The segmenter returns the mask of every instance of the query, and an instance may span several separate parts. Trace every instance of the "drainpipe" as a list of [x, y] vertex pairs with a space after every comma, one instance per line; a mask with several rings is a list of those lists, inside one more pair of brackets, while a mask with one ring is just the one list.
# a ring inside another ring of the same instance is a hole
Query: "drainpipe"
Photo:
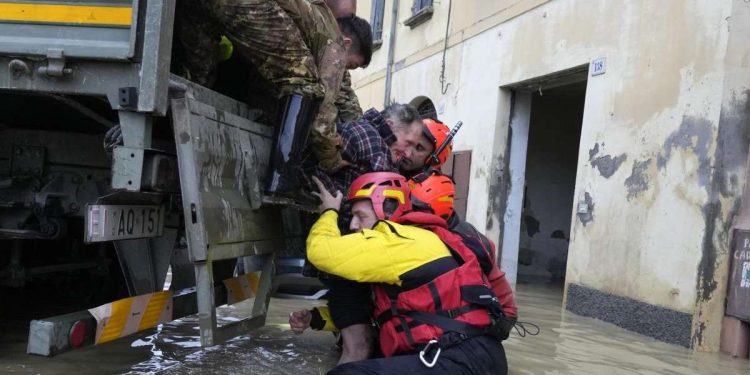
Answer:
[[398, 19], [399, 0], [393, 0], [391, 24], [386, 71], [386, 76], [384, 100], [383, 108], [387, 107], [390, 103], [391, 93], [391, 85], [394, 61], [395, 48], [396, 30]]

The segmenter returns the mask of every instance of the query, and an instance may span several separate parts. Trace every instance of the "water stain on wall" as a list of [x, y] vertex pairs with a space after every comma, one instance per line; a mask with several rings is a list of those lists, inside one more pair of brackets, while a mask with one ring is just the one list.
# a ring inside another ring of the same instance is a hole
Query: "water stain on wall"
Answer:
[[577, 211], [577, 215], [579, 219], [584, 226], [584, 227], [589, 223], [593, 221], [593, 217], [594, 205], [593, 199], [589, 193], [585, 191], [584, 198], [584, 202], [586, 206], [586, 212]]
[[639, 196], [644, 191], [648, 190], [650, 179], [646, 172], [652, 160], [650, 158], [643, 161], [634, 161], [631, 174], [625, 181], [624, 184], [628, 191], [627, 198], [629, 201]]
[[615, 157], [613, 157], [610, 155], [605, 155], [597, 158], [591, 161], [591, 166], [597, 168], [599, 172], [602, 176], [606, 178], [610, 178], [617, 171], [627, 158], [626, 154], [622, 154]]

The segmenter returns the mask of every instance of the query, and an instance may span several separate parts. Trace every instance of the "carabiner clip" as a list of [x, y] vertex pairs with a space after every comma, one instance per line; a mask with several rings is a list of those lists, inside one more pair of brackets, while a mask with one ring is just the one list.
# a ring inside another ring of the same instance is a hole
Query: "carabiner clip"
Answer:
[[431, 339], [427, 344], [420, 352], [419, 357], [422, 362], [426, 367], [431, 368], [435, 365], [441, 353], [441, 348], [438, 346], [437, 350], [432, 360], [433, 361], [428, 362], [425, 358], [425, 354], [428, 350], [433, 344], [437, 345], [439, 342], [435, 339]]

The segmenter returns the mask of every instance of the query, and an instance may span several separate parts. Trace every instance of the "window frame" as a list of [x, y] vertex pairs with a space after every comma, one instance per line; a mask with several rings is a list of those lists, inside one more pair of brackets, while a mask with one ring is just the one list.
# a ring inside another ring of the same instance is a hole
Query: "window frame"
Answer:
[[463, 150], [461, 151], [454, 151], [448, 158], [445, 163], [441, 168], [441, 172], [454, 180], [456, 190], [454, 197], [454, 208], [457, 214], [460, 218], [465, 220], [468, 209], [468, 199], [471, 177], [472, 150]]
[[[372, 0], [372, 4], [370, 22], [372, 30], [373, 38], [373, 49], [379, 49], [383, 42], [384, 19], [385, 11], [385, 0]], [[379, 31], [377, 28], [379, 25]]]
[[413, 0], [412, 7], [412, 15], [404, 21], [404, 25], [408, 26], [413, 29], [415, 27], [425, 22], [431, 18], [434, 11], [433, 0]]

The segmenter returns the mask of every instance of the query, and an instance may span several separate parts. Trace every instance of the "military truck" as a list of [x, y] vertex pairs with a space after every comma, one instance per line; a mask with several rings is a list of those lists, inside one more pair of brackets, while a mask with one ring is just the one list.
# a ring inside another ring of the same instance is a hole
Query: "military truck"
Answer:
[[[80, 310], [34, 319], [30, 327], [28, 353], [51, 355], [94, 342], [103, 342], [195, 312], [199, 313], [201, 345], [207, 346], [264, 324], [274, 272], [274, 252], [284, 247], [289, 232], [281, 217], [295, 217], [282, 209], [292, 202], [264, 196], [262, 189], [274, 130], [256, 121], [258, 112], [244, 103], [169, 73], [176, 0], [95, 0], [0, 1], [0, 249], [0, 281], [6, 294], [26, 287], [40, 294], [46, 288], [67, 289], [68, 294], [87, 294]], [[252, 315], [238, 322], [218, 327], [216, 306], [254, 297]], [[123, 142], [108, 153], [102, 146], [105, 132], [120, 125]], [[85, 310], [101, 304], [100, 310]]]

